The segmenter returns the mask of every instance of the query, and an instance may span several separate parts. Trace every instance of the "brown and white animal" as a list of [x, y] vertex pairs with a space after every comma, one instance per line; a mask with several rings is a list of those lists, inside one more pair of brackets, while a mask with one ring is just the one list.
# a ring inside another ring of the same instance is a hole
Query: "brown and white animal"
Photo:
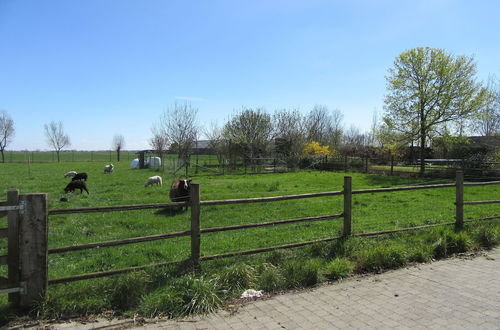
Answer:
[[107, 173], [109, 174], [113, 172], [114, 165], [113, 164], [109, 164], [109, 165], [104, 166], [104, 171], [105, 175]]
[[[189, 201], [190, 199], [190, 184], [192, 180], [174, 179], [171, 185], [169, 196], [172, 202], [180, 202]], [[186, 208], [187, 210], [187, 205]]]
[[72, 176], [72, 181], [82, 180], [86, 181], [88, 177], [87, 173], [85, 172], [80, 172], [82, 173], [77, 173], [73, 178]]
[[80, 191], [82, 194], [84, 189], [89, 195], [89, 192], [84, 181], [76, 180], [77, 181], [72, 181], [68, 183], [66, 187], [64, 189], [65, 193], [72, 192], [76, 190], [76, 189], [80, 189]]
[[162, 180], [161, 176], [151, 176], [153, 177], [149, 177], [145, 185], [143, 186], [147, 187], [147, 186], [156, 184], [157, 185], [162, 186]]
[[72, 178], [78, 173], [75, 171], [70, 171], [64, 174], [65, 179], [67, 177], [72, 177]]

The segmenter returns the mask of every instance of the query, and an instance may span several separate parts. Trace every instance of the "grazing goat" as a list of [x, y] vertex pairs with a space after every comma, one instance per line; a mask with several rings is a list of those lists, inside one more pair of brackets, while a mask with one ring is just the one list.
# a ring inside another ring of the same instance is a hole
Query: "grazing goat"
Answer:
[[[169, 196], [172, 202], [182, 202], [186, 201], [186, 202], [190, 200], [190, 184], [192, 180], [188, 180], [176, 179], [172, 182], [170, 191]], [[187, 207], [186, 205], [186, 209], [187, 211]]]
[[162, 186], [162, 180], [161, 176], [151, 176], [153, 177], [149, 177], [145, 185], [143, 186], [147, 187], [147, 186], [156, 184], [157, 185]]
[[88, 176], [87, 173], [83, 172], [79, 173], [77, 173], [72, 179], [72, 181], [82, 180], [87, 181]]
[[64, 174], [65, 179], [67, 177], [72, 177], [72, 178], [78, 173], [75, 171], [70, 171]]
[[72, 181], [68, 183], [66, 187], [64, 188], [64, 192], [66, 193], [75, 191], [76, 189], [80, 189], [80, 191], [82, 194], [84, 189], [89, 195], [89, 192], [86, 186], [85, 182], [78, 180], [75, 181]]
[[108, 173], [112, 173], [113, 171], [114, 166], [113, 164], [108, 164], [110, 165], [106, 165], [104, 168], [104, 172], [105, 174]]

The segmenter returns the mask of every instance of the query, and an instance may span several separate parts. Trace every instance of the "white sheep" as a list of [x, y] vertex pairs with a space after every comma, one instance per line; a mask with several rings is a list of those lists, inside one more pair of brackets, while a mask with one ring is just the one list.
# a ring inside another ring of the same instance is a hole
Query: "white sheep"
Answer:
[[149, 177], [145, 185], [144, 186], [146, 187], [150, 185], [156, 184], [160, 186], [162, 186], [162, 178], [159, 176], [151, 176], [153, 177]]
[[73, 177], [78, 173], [75, 171], [70, 171], [64, 174], [65, 179], [67, 177]]
[[105, 175], [106, 173], [110, 173], [113, 172], [114, 165], [112, 164], [108, 164], [110, 165], [105, 165], [104, 170]]

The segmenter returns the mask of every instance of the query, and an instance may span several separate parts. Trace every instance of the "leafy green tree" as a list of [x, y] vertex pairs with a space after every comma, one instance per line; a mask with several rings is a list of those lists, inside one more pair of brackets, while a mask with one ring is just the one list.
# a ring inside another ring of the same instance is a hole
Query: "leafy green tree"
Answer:
[[240, 156], [245, 160], [249, 160], [253, 164], [257, 158], [265, 156], [270, 145], [272, 129], [272, 125], [271, 116], [267, 113], [260, 109], [255, 110], [251, 109], [245, 109], [233, 117], [230, 121], [226, 123], [223, 130], [223, 134], [228, 146], [230, 153]]
[[419, 141], [420, 149], [420, 174], [423, 175], [425, 168], [425, 149], [428, 137], [437, 129], [448, 123], [457, 121], [473, 115], [486, 103], [488, 91], [475, 81], [476, 66], [472, 58], [465, 56], [454, 56], [445, 52], [444, 50], [426, 47], [419, 47], [404, 52], [396, 58], [393, 68], [389, 69], [389, 74], [386, 78], [388, 83], [388, 93], [385, 99], [385, 120], [391, 129], [399, 131], [415, 140]]

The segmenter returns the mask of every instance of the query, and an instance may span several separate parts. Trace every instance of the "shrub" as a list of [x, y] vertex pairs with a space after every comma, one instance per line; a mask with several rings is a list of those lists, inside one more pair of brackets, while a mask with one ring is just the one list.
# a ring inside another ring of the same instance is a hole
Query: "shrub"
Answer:
[[284, 264], [284, 268], [285, 276], [287, 283], [287, 287], [292, 288], [312, 286], [320, 282], [320, 276], [321, 262], [316, 259], [312, 259], [307, 261], [297, 260], [288, 261]]
[[264, 263], [258, 267], [257, 271], [259, 274], [257, 278], [257, 287], [262, 290], [266, 292], [275, 292], [285, 288], [286, 280], [279, 268], [273, 265], [268, 263]]
[[334, 280], [342, 278], [349, 276], [352, 272], [354, 268], [354, 264], [347, 259], [341, 258], [336, 258], [327, 264], [325, 274], [329, 279]]

